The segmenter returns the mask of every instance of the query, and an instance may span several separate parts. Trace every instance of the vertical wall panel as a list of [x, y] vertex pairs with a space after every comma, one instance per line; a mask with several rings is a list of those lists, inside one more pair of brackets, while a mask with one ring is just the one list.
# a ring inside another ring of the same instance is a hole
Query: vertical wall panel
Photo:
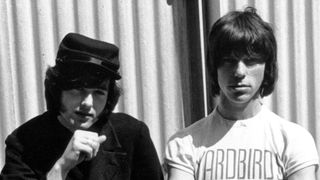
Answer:
[[[14, 114], [14, 106], [8, 102], [12, 101], [11, 96], [12, 98], [12, 88], [11, 84], [12, 80], [11, 71], [10, 67], [9, 54], [9, 48], [8, 23], [6, 20], [8, 17], [9, 11], [7, 7], [6, 3], [0, 3], [0, 59], [0, 113], [0, 143], [1, 143], [0, 147], [4, 147], [4, 137], [15, 127], [15, 123], [6, 123], [9, 122], [4, 120]], [[1, 148], [0, 158], [2, 162], [4, 159], [4, 148]], [[4, 59], [8, 59], [5, 62]]]
[[[78, 24], [76, 24], [76, 16], [78, 13], [76, 7], [77, 9], [77, 4], [73, 3], [77, 1], [69, 0], [55, 0], [57, 1], [53, 1], [53, 7], [55, 10], [54, 14], [55, 18], [54, 21], [55, 19], [56, 32], [58, 39], [56, 39], [58, 43], [64, 36], [66, 34], [69, 32], [78, 32]], [[50, 19], [48, 19], [48, 21], [53, 21]], [[95, 27], [90, 27], [93, 28], [97, 28]], [[41, 0], [36, 0], [39, 1]]]
[[[38, 104], [34, 104], [32, 109], [29, 109], [29, 111], [24, 111], [30, 104], [34, 103], [34, 100], [37, 100], [37, 95], [36, 78], [29, 79], [29, 77], [36, 77], [36, 65], [35, 61], [27, 61], [30, 59], [35, 59], [35, 55], [33, 30], [33, 23], [32, 8], [31, 4], [29, 0], [25, 0], [21, 1], [12, 1], [12, 18], [13, 24], [12, 29], [9, 29], [9, 31], [13, 32], [13, 39], [10, 39], [15, 41], [13, 48], [13, 52], [16, 56], [16, 59], [12, 59], [13, 65], [16, 67], [13, 71], [16, 80], [13, 87], [13, 92], [18, 92], [19, 96], [15, 100], [15, 104], [16, 110], [20, 112], [17, 115], [21, 117], [21, 119], [31, 115], [35, 115], [39, 110]], [[26, 77], [26, 74], [31, 75]]]
[[[161, 147], [164, 148], [165, 144], [164, 140], [168, 139], [172, 132], [176, 132], [183, 121], [183, 104], [182, 90], [181, 86], [182, 82], [180, 74], [181, 70], [180, 68], [178, 59], [182, 58], [178, 52], [178, 48], [175, 41], [177, 38], [174, 32], [173, 19], [173, 15], [172, 11], [169, 11], [168, 8], [158, 1], [156, 1], [157, 5], [155, 11], [157, 15], [156, 19], [157, 25], [156, 41], [158, 49], [158, 58], [157, 67], [160, 68], [160, 73], [161, 77], [159, 80], [161, 105], [161, 118], [159, 122], [159, 127], [161, 127], [162, 135], [163, 135]], [[167, 124], [166, 120], [170, 119], [172, 118], [175, 120], [168, 123]]]
[[310, 118], [314, 123], [314, 124], [313, 128], [309, 128], [313, 130], [313, 134], [315, 135], [318, 147], [318, 153], [320, 150], [320, 97], [320, 50], [319, 52], [320, 46], [320, 13], [320, 1], [313, 1], [309, 4], [311, 4], [311, 8], [307, 10], [311, 13], [311, 19], [310, 23], [311, 23], [310, 31], [311, 29], [310, 38], [312, 50], [312, 57], [311, 62], [313, 65], [313, 70], [311, 76], [314, 76], [313, 81], [309, 82], [313, 84], [312, 89], [313, 87], [314, 91], [313, 103], [310, 105], [314, 107], [313, 108], [312, 116]]
[[[180, 29], [185, 27], [184, 22], [185, 7], [177, 7], [181, 2], [171, 4], [167, 1], [133, 0], [99, 0], [95, 1], [87, 0], [2, 0], [0, 4], [0, 80], [0, 144], [0, 170], [4, 162], [4, 141], [7, 135], [20, 125], [36, 115], [45, 111], [44, 89], [43, 84], [47, 67], [55, 64], [55, 57], [59, 42], [68, 32], [76, 32], [84, 34], [90, 37], [99, 39], [113, 43], [120, 47], [121, 73], [123, 77], [119, 83], [123, 90], [123, 94], [115, 111], [125, 112], [145, 122], [148, 126], [160, 158], [161, 160], [166, 140], [176, 131], [183, 127], [184, 110], [182, 97], [180, 61], [186, 59], [183, 52], [186, 33]], [[182, 21], [176, 21], [176, 15]]]
[[95, 1], [81, 0], [77, 0], [79, 1], [74, 1], [76, 6], [77, 7], [74, 7], [76, 11], [77, 24], [78, 28], [77, 30], [81, 33], [84, 34], [91, 35], [91, 36], [95, 34], [95, 31], [97, 26], [95, 25], [96, 21], [96, 9], [94, 5]]
[[[120, 53], [120, 59], [122, 60], [121, 67], [122, 81], [122, 85], [123, 89], [130, 89], [130, 90], [123, 92], [123, 96], [121, 98], [122, 102], [118, 105], [120, 110], [121, 109], [134, 115], [140, 119], [142, 116], [142, 112], [138, 111], [140, 110], [138, 105], [142, 105], [141, 92], [141, 82], [137, 79], [140, 79], [139, 75], [140, 71], [139, 64], [136, 64], [136, 60], [139, 59], [139, 54], [137, 45], [137, 41], [139, 37], [137, 33], [137, 25], [136, 21], [137, 17], [136, 10], [132, 3], [127, 3], [123, 0], [119, 0], [116, 4], [116, 14], [119, 20], [116, 24], [118, 30], [122, 38], [119, 38], [119, 46], [122, 52], [127, 52], [125, 53]], [[127, 26], [133, 28], [126, 28]], [[131, 88], [135, 86], [137, 88]]]

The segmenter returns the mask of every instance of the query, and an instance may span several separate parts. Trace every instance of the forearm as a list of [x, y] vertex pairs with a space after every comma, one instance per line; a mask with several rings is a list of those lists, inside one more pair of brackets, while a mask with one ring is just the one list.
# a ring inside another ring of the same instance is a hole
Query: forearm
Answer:
[[54, 165], [51, 169], [47, 174], [47, 180], [65, 180], [67, 175], [69, 171], [64, 169], [63, 167], [63, 163], [61, 159], [59, 159]]

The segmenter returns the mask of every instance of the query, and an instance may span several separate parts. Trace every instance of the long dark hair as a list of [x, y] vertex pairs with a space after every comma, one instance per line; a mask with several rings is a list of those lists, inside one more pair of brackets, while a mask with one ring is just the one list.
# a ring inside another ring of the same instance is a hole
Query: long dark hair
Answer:
[[104, 81], [108, 79], [110, 80], [108, 92], [108, 96], [106, 104], [103, 113], [108, 113], [112, 112], [116, 105], [121, 94], [121, 90], [117, 83], [115, 79], [111, 78], [107, 73], [100, 68], [95, 65], [88, 64], [82, 63], [66, 63], [62, 64], [58, 64], [53, 67], [49, 67], [46, 72], [46, 77], [44, 82], [45, 88], [45, 97], [48, 111], [52, 111], [59, 112], [61, 107], [61, 95], [63, 90], [73, 89], [81, 87], [98, 87]]
[[250, 57], [254, 56], [262, 59], [266, 64], [263, 82], [259, 90], [261, 97], [266, 96], [272, 93], [274, 89], [278, 74], [277, 65], [277, 45], [273, 30], [269, 24], [261, 19], [261, 17], [256, 13], [256, 9], [248, 6], [243, 12], [239, 11], [233, 11], [228, 13], [215, 22], [211, 29], [208, 40], [208, 56], [207, 65], [211, 86], [211, 91], [215, 97], [220, 94], [220, 88], [218, 84], [217, 70], [221, 64], [222, 58], [227, 55], [246, 55]]

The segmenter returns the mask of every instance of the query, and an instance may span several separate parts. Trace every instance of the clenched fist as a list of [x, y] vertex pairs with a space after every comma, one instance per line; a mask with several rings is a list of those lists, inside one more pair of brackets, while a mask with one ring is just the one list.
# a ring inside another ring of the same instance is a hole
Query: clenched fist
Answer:
[[103, 135], [99, 137], [97, 133], [83, 130], [76, 130], [73, 135], [66, 148], [63, 154], [58, 160], [55, 164], [53, 168], [49, 171], [48, 175], [48, 179], [50, 179], [50, 177], [54, 177], [54, 179], [64, 179], [70, 170], [78, 164], [84, 160], [90, 160], [96, 156], [98, 152], [101, 143], [105, 141], [107, 136]]

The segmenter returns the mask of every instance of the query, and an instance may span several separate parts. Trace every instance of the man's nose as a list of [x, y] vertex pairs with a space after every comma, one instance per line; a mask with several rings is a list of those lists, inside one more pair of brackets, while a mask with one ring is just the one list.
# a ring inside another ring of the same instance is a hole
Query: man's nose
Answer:
[[91, 93], [87, 93], [83, 98], [82, 102], [81, 103], [81, 108], [85, 109], [88, 108], [90, 109], [93, 105], [93, 98]]
[[234, 73], [235, 77], [240, 78], [246, 77], [245, 76], [247, 68], [244, 62], [240, 61], [239, 61], [235, 67]]

